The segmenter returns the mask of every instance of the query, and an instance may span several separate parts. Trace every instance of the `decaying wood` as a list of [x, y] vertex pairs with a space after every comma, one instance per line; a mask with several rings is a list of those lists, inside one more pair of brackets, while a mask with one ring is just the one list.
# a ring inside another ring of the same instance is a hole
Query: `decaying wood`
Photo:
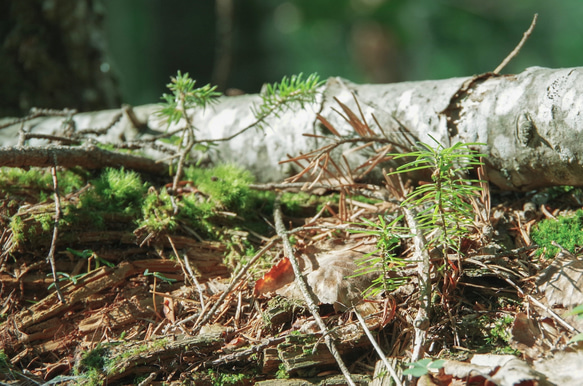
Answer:
[[[58, 299], [56, 293], [50, 294], [37, 303], [15, 315], [11, 316], [9, 321], [0, 325], [0, 347], [10, 351], [19, 349], [23, 344], [47, 337], [58, 329], [62, 329], [66, 324], [60, 323], [59, 319], [70, 310], [81, 304], [90, 305], [96, 295], [104, 291], [124, 285], [127, 279], [135, 275], [142, 274], [147, 268], [152, 272], [159, 272], [170, 278], [176, 277], [182, 279], [180, 268], [176, 262], [168, 260], [152, 259], [131, 262], [123, 262], [113, 268], [105, 267], [96, 270], [77, 280], [77, 285], [71, 282], [61, 288], [66, 303], [61, 303]], [[80, 321], [76, 322], [77, 326], [72, 329], [85, 333], [95, 330], [105, 319], [109, 328], [114, 328], [125, 325], [141, 315], [145, 309], [152, 305], [152, 297], [144, 297], [144, 293], [137, 304], [118, 302], [115, 307], [87, 317]], [[1, 274], [6, 289], [18, 285], [19, 278], [11, 279], [9, 275]], [[38, 278], [41, 284], [47, 284], [45, 280]], [[57, 337], [56, 342], [63, 346]], [[162, 302], [162, 298], [158, 297], [157, 301]]]
[[[261, 381], [256, 383], [257, 386], [304, 386], [308, 385], [313, 386], [342, 386], [346, 384], [346, 380], [342, 376], [336, 375], [335, 376], [312, 378], [292, 379], [281, 379]], [[353, 376], [355, 384], [359, 386], [364, 386], [369, 385], [370, 379], [368, 377], [357, 374]]]
[[191, 337], [183, 337], [173, 338], [161, 337], [147, 343], [145, 348], [144, 344], [136, 343], [132, 345], [123, 345], [116, 347], [110, 355], [111, 358], [120, 358], [111, 369], [107, 378], [108, 382], [114, 381], [130, 374], [158, 371], [161, 366], [165, 368], [169, 371], [184, 369], [189, 366], [193, 362], [198, 362], [206, 355], [214, 352], [222, 347], [225, 342], [224, 336], [218, 333], [209, 333]]

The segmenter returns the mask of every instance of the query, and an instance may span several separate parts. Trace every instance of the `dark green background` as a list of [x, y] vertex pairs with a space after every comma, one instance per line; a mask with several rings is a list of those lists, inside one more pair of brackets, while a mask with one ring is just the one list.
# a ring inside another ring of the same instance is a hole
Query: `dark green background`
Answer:
[[[234, 2], [232, 66], [225, 87], [241, 89], [250, 93], [258, 92], [262, 83], [276, 81], [286, 74], [318, 72], [322, 77], [341, 76], [357, 82], [387, 82], [444, 78], [470, 75], [493, 70], [519, 41], [535, 13], [540, 14], [537, 27], [521, 53], [503, 72], [516, 73], [530, 66], [569, 67], [583, 65], [583, 3], [579, 0], [516, 0], [298, 0], [294, 1], [244, 0]], [[106, 0], [108, 33], [113, 67], [119, 75], [124, 100], [131, 103], [144, 103], [156, 101], [169, 77], [179, 69], [203, 83], [211, 82], [216, 42], [215, 1], [180, 1]]]
[[[579, 0], [292, 0], [75, 0], [0, 0], [0, 115], [25, 114], [31, 106], [59, 108], [72, 107], [82, 110], [116, 107], [122, 102], [137, 105], [159, 101], [171, 76], [179, 70], [188, 73], [201, 84], [217, 83], [221, 90], [238, 89], [248, 93], [257, 93], [263, 83], [279, 81], [284, 75], [317, 72], [321, 77], [340, 76], [356, 82], [382, 83], [466, 76], [493, 70], [516, 45], [530, 24], [534, 13], [539, 13], [538, 25], [519, 55], [503, 72], [518, 73], [531, 66], [570, 67], [583, 65], [583, 2]], [[217, 48], [224, 40], [215, 33], [224, 23], [217, 21], [217, 5], [233, 4], [230, 60], [229, 71], [218, 77], [216, 62]], [[76, 28], [69, 29], [69, 17], [76, 22]], [[82, 17], [74, 20], [80, 9], [85, 9]]]

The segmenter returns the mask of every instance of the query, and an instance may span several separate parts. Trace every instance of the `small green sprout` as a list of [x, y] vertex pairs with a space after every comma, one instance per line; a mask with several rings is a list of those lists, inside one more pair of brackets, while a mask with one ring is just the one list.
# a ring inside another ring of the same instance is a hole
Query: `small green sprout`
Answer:
[[[67, 273], [63, 272], [57, 272], [58, 280], [60, 282], [65, 280], [69, 280], [70, 281], [74, 284], [76, 285], [79, 279], [87, 275], [86, 273], [75, 275], [71, 275]], [[53, 281], [47, 288], [49, 290], [56, 285]], [[52, 276], [52, 272], [46, 275], [48, 276]]]
[[445, 360], [433, 360], [429, 358], [425, 358], [415, 362], [409, 363], [409, 368], [403, 371], [403, 375], [410, 375], [416, 377], [420, 377], [429, 373], [430, 370], [436, 370], [441, 368], [445, 365]]
[[170, 284], [177, 281], [176, 279], [173, 279], [165, 277], [165, 276], [158, 272], [150, 272], [148, 271], [150, 270], [146, 269], [143, 274], [145, 276], [154, 276], [154, 277], [163, 281], [165, 281], [169, 284]]

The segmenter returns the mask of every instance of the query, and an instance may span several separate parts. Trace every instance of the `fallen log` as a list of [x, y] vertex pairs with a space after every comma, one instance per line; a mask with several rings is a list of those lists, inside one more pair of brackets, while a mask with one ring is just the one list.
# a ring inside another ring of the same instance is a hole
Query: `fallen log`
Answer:
[[[300, 111], [289, 110], [267, 120], [262, 127], [244, 131], [229, 141], [218, 141], [216, 151], [205, 155], [213, 163], [232, 162], [250, 169], [260, 181], [279, 181], [290, 174], [289, 164], [281, 165], [288, 157], [313, 150], [325, 140], [320, 137], [308, 137], [303, 134], [323, 135], [328, 133], [319, 122], [317, 115], [323, 116], [342, 136], [355, 136], [353, 129], [340, 112], [338, 100], [368, 122], [374, 133], [407, 147], [417, 140], [432, 144], [430, 135], [446, 146], [459, 142], [481, 142], [480, 152], [487, 155], [488, 179], [502, 189], [524, 191], [547, 186], [564, 185], [583, 186], [583, 94], [579, 89], [583, 87], [583, 68], [552, 69], [532, 67], [517, 75], [498, 75], [491, 73], [470, 77], [379, 85], [358, 85], [339, 78], [330, 78], [322, 88], [320, 98]], [[178, 126], [167, 127], [157, 114], [155, 104], [135, 108], [78, 114], [72, 117], [78, 129], [112, 125], [108, 130], [96, 131], [92, 136], [97, 142], [116, 143], [152, 138]], [[204, 142], [229, 138], [255, 121], [252, 109], [262, 103], [259, 94], [220, 98], [217, 104], [192, 112], [192, 121], [197, 129], [197, 140]], [[59, 134], [64, 117], [38, 117], [29, 121], [11, 125], [11, 119], [0, 120], [0, 141], [5, 147], [18, 144], [18, 131], [41, 134]], [[10, 149], [0, 148], [0, 166], [7, 165], [7, 155]], [[29, 143], [38, 146], [47, 142], [40, 137]], [[356, 164], [366, 159], [366, 154], [351, 160]]]

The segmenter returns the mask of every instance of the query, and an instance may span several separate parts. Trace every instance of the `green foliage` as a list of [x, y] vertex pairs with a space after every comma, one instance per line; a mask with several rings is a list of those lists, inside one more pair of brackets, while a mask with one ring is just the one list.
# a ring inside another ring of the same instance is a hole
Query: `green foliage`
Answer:
[[162, 274], [158, 272], [150, 272], [148, 271], [150, 270], [146, 269], [143, 274], [145, 276], [153, 276], [158, 279], [164, 281], [165, 281], [169, 284], [171, 284], [177, 281], [177, 279], [168, 278], [166, 277]]
[[[495, 320], [491, 328], [486, 330], [485, 343], [489, 346], [495, 349], [494, 352], [501, 354], [513, 354], [517, 351], [513, 349], [509, 346], [511, 338], [511, 327], [515, 319], [510, 315], [506, 315]], [[485, 324], [491, 321], [486, 316]]]
[[159, 233], [164, 231], [171, 232], [178, 226], [175, 216], [173, 214], [173, 208], [171, 198], [164, 187], [159, 193], [154, 191], [149, 193], [143, 201], [142, 210], [142, 218], [138, 222], [138, 226], [147, 228], [150, 232]]
[[541, 248], [536, 252], [539, 254], [544, 253], [546, 257], [553, 257], [559, 252], [559, 248], [551, 244], [554, 241], [574, 254], [576, 247], [583, 247], [583, 210], [579, 209], [571, 216], [560, 216], [557, 220], [547, 219], [541, 221], [531, 230], [531, 238]]
[[[77, 280], [81, 278], [86, 275], [86, 273], [75, 275], [71, 275], [67, 273], [63, 272], [56, 272], [58, 279], [59, 282], [66, 280], [70, 281], [74, 284], [77, 284]], [[53, 282], [46, 288], [49, 290], [55, 286], [55, 283]], [[50, 273], [46, 275], [48, 276], [52, 276], [52, 274]]]
[[163, 94], [161, 98], [165, 101], [161, 105], [161, 109], [158, 114], [167, 117], [168, 124], [177, 123], [182, 119], [187, 109], [195, 107], [200, 107], [204, 108], [209, 104], [215, 101], [215, 98], [221, 95], [220, 93], [215, 91], [216, 87], [209, 84], [199, 88], [195, 88], [196, 81], [190, 78], [188, 73], [182, 74], [179, 70], [176, 77], [171, 77], [171, 82], [166, 86], [173, 94]]
[[[84, 194], [80, 196], [79, 204], [75, 207], [67, 207], [64, 211], [63, 222], [67, 224], [77, 224], [81, 222], [88, 221], [98, 228], [103, 227], [104, 223], [103, 214], [123, 214], [129, 216], [135, 216], [140, 214], [143, 197], [147, 190], [147, 184], [143, 183], [139, 174], [132, 171], [127, 171], [123, 168], [119, 169], [108, 168], [103, 171], [99, 177], [91, 181], [93, 188]], [[53, 226], [47, 223], [46, 227]], [[37, 219], [38, 222], [43, 219]]]
[[12, 238], [13, 248], [17, 248], [25, 241], [24, 228], [24, 223], [21, 216], [15, 215], [11, 218], [9, 226], [13, 236]]
[[428, 246], [442, 247], [446, 255], [450, 249], [460, 254], [461, 238], [469, 232], [469, 227], [474, 221], [474, 212], [469, 198], [478, 197], [481, 187], [474, 185], [480, 181], [466, 177], [468, 172], [475, 167], [482, 165], [478, 157], [484, 156], [469, 147], [484, 144], [478, 143], [457, 143], [447, 149], [432, 137], [436, 144], [436, 148], [424, 143], [418, 144], [418, 150], [410, 153], [402, 154], [391, 154], [396, 159], [414, 156], [414, 160], [399, 167], [393, 174], [406, 173], [422, 170], [432, 170], [432, 182], [418, 186], [401, 205], [422, 208], [417, 215], [417, 219], [422, 230], [427, 234], [438, 230], [437, 235], [428, 241]]
[[311, 74], [304, 80], [302, 72], [301, 74], [288, 77], [284, 76], [281, 82], [267, 85], [261, 94], [262, 102], [259, 107], [254, 107], [253, 112], [257, 120], [260, 121], [273, 113], [276, 117], [282, 112], [294, 105], [299, 105], [302, 109], [306, 103], [312, 103], [315, 99], [318, 92], [318, 88], [323, 84], [316, 73]]
[[97, 347], [92, 350], [86, 352], [82, 354], [82, 358], [80, 364], [86, 368], [93, 369], [102, 370], [105, 364], [105, 360], [104, 356], [106, 352], [105, 348], [99, 344]]
[[[285, 367], [286, 366], [282, 363], [280, 363], [278, 370], [275, 375], [275, 378], [278, 379], [288, 379], [290, 378], [290, 374]], [[296, 331], [291, 331], [294, 332]]]
[[5, 354], [4, 350], [0, 350], [0, 373], [4, 373], [11, 367], [10, 365], [10, 361], [9, 357]]
[[400, 245], [403, 238], [407, 237], [405, 228], [396, 226], [403, 216], [400, 216], [387, 223], [383, 216], [379, 215], [377, 224], [365, 219], [364, 223], [358, 224], [369, 228], [361, 231], [351, 230], [354, 233], [362, 233], [376, 237], [377, 241], [377, 249], [365, 255], [356, 262], [359, 267], [355, 271], [354, 277], [365, 275], [372, 273], [379, 272], [379, 275], [363, 293], [364, 297], [375, 296], [383, 292], [391, 292], [407, 282], [408, 278], [394, 273], [405, 266], [406, 262], [398, 257], [395, 251]]
[[212, 369], [208, 369], [208, 374], [211, 380], [213, 386], [223, 386], [232, 385], [245, 384], [245, 380], [249, 377], [242, 373], [237, 374], [233, 374], [221, 372], [222, 373], [216, 372]]
[[186, 193], [175, 199], [174, 206], [171, 197], [165, 189], [160, 192], [150, 192], [144, 200], [142, 207], [142, 218], [137, 222], [140, 227], [144, 226], [152, 232], [173, 231], [181, 223], [207, 235], [216, 235], [216, 226], [213, 221], [219, 211], [232, 211], [241, 216], [253, 209], [251, 205], [253, 194], [249, 188], [249, 184], [253, 181], [252, 175], [248, 171], [232, 165], [223, 165], [210, 169], [205, 169], [190, 167], [185, 170], [185, 178], [193, 184], [192, 188], [194, 192]]
[[98, 269], [101, 263], [111, 268], [112, 268], [116, 265], [100, 257], [93, 251], [87, 249], [82, 251], [78, 251], [70, 248], [65, 249], [74, 256], [89, 260], [88, 261], [88, 272], [91, 271], [91, 261], [93, 261], [95, 265], [94, 269]]
[[114, 212], [123, 213], [133, 215], [139, 212], [141, 201], [147, 190], [147, 184], [143, 183], [139, 174], [132, 171], [127, 171], [123, 168], [119, 169], [107, 168], [98, 179], [92, 181], [94, 188], [91, 193], [85, 195], [82, 201], [85, 204], [90, 204], [93, 209]]
[[74, 384], [79, 385], [103, 385], [103, 371], [107, 361], [106, 358], [106, 348], [99, 344], [97, 347], [86, 352], [82, 353], [80, 362], [74, 367], [74, 374], [76, 375]]
[[409, 363], [409, 368], [403, 371], [403, 375], [410, 375], [416, 377], [420, 377], [426, 374], [431, 370], [437, 370], [443, 367], [445, 363], [445, 360], [433, 360], [429, 358], [425, 358], [415, 362]]

